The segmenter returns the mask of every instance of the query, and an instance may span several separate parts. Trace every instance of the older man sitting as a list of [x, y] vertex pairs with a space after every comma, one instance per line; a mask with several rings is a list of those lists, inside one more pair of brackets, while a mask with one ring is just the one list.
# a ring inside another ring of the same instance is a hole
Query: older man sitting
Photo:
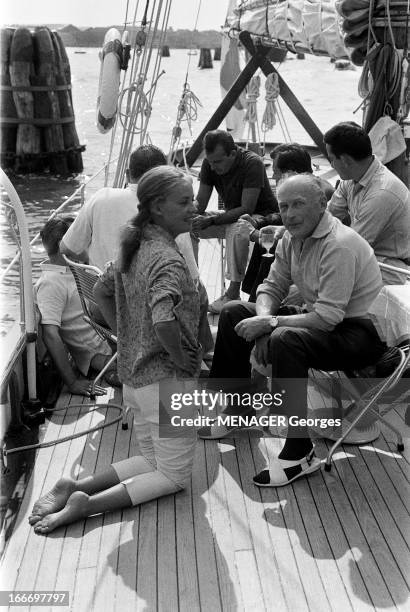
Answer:
[[[382, 285], [378, 264], [370, 245], [351, 228], [345, 226], [326, 210], [326, 198], [317, 180], [313, 176], [297, 175], [283, 181], [278, 190], [279, 208], [286, 231], [276, 250], [275, 259], [268, 277], [258, 290], [256, 304], [235, 301], [225, 306], [220, 317], [214, 357], [210, 377], [218, 379], [251, 378], [250, 354], [253, 348], [256, 361], [265, 366], [270, 363], [272, 370], [272, 383], [282, 394], [285, 415], [296, 417], [296, 426], [289, 427], [285, 444], [278, 458], [253, 479], [258, 486], [282, 486], [319, 468], [320, 462], [315, 456], [307, 426], [302, 424], [307, 412], [307, 381], [309, 368], [332, 370], [364, 367], [377, 360], [384, 350], [384, 346], [367, 314]], [[304, 299], [306, 310], [293, 315], [279, 307], [292, 282], [296, 284]], [[210, 439], [228, 436], [234, 428], [213, 425], [199, 430], [200, 437]]]

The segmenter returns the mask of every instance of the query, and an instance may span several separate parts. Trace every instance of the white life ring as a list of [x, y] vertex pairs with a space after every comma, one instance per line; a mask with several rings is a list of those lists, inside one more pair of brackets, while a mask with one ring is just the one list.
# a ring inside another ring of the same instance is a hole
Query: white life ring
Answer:
[[97, 127], [100, 132], [104, 134], [108, 132], [114, 125], [116, 116], [119, 90], [123, 48], [119, 31], [112, 27], [105, 35], [104, 40], [103, 48], [100, 56], [101, 62], [97, 103]]

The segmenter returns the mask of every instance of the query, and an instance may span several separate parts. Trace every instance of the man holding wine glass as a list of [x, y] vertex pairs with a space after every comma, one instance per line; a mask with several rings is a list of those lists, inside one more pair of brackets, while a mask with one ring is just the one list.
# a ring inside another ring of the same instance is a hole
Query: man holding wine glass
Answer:
[[266, 252], [261, 256], [268, 259], [272, 259], [274, 256], [271, 252], [271, 250], [274, 245], [276, 241], [276, 229], [272, 226], [268, 226], [261, 229], [259, 235], [259, 242], [261, 246]]
[[[283, 486], [320, 468], [320, 461], [316, 456], [306, 423], [307, 405], [307, 381], [309, 368], [328, 370], [360, 369], [376, 361], [383, 351], [384, 346], [367, 314], [382, 285], [378, 264], [370, 245], [353, 230], [345, 226], [326, 210], [327, 200], [319, 181], [313, 176], [301, 174], [286, 179], [278, 187], [279, 210], [286, 230], [278, 246], [268, 276], [258, 289], [256, 304], [238, 301], [227, 304], [221, 311], [210, 379], [224, 379], [227, 387], [232, 386], [230, 379], [248, 379], [251, 388], [251, 351], [257, 364], [271, 366], [272, 390], [279, 390], [283, 399], [283, 414], [296, 420], [295, 426], [289, 426], [284, 446], [278, 457], [253, 480], [257, 486]], [[301, 294], [306, 307], [295, 314], [280, 306], [292, 283], [296, 285]], [[214, 439], [229, 436], [237, 427], [231, 427], [227, 424], [201, 428], [198, 433], [201, 438]], [[241, 407], [235, 411], [242, 416], [256, 414], [248, 407]], [[233, 414], [232, 407], [225, 414]]]

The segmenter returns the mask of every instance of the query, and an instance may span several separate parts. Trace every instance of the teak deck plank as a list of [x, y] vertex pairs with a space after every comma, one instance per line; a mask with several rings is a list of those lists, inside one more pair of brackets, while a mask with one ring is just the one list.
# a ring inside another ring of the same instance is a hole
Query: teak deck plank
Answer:
[[162, 500], [158, 507], [158, 532], [157, 555], [158, 603], [158, 612], [165, 612], [170, 609], [178, 609], [178, 589], [177, 562], [177, 554], [175, 530], [176, 513], [175, 502], [175, 496], [169, 495]]
[[[82, 539], [84, 531], [84, 522], [78, 522], [67, 526], [65, 531], [64, 544], [57, 575], [56, 590], [68, 590], [70, 593], [70, 601], [73, 600], [76, 584], [78, 577], [72, 570], [73, 565], [78, 567], [82, 543]], [[71, 463], [71, 469], [67, 472], [74, 476], [84, 473], [84, 466], [88, 460], [89, 452], [89, 443], [88, 439], [92, 436], [87, 436], [87, 438], [79, 438], [74, 441], [76, 445], [71, 444], [70, 452], [74, 453]], [[101, 417], [98, 412], [92, 412], [90, 416], [89, 426], [92, 427], [100, 423]], [[72, 605], [77, 605], [72, 601]]]
[[[272, 601], [276, 601], [277, 609], [286, 609], [286, 603], [284, 590], [276, 556], [276, 548], [271, 543], [268, 524], [265, 518], [265, 512], [261, 497], [261, 491], [253, 486], [252, 479], [256, 471], [251, 445], [257, 445], [260, 438], [250, 431], [247, 436], [239, 437], [235, 440], [236, 446], [236, 460], [240, 476], [237, 487], [244, 491], [245, 511], [243, 517], [237, 511], [236, 522], [242, 519], [243, 529], [247, 528], [246, 520], [252, 540], [253, 553], [258, 571], [265, 608]], [[246, 575], [243, 585], [246, 587]]]
[[[353, 478], [349, 478], [349, 495], [356, 514], [362, 527], [365, 536], [391, 596], [398, 607], [408, 589], [404, 576], [409, 566], [409, 557], [408, 550], [380, 494], [371, 482], [370, 475], [357, 460], [360, 456], [359, 452], [354, 460], [349, 459], [349, 466], [354, 473], [358, 481]], [[352, 462], [357, 463], [356, 469], [352, 468]]]
[[[400, 592], [403, 580], [393, 559], [384, 539], [384, 535], [375, 520], [361, 488], [358, 484], [350, 464], [351, 460], [346, 457], [353, 454], [348, 451], [346, 446], [339, 460], [335, 462], [335, 470], [339, 477], [339, 482], [335, 481], [342, 495], [349, 500], [350, 508], [339, 515], [346, 529], [349, 525], [347, 518], [351, 516], [351, 523], [357, 525], [355, 547], [359, 548], [362, 557], [360, 565], [364, 574], [366, 585], [375, 607], [390, 607], [395, 600], [395, 587], [391, 588], [393, 583]], [[360, 455], [360, 451], [356, 450], [354, 456]], [[363, 564], [363, 558], [368, 563]]]
[[[55, 578], [54, 589], [74, 591], [75, 576], [70, 568], [72, 564], [77, 562], [80, 548], [82, 528], [80, 532], [78, 525], [72, 525], [65, 528], [65, 538], [46, 538], [46, 544], [39, 567], [35, 588], [40, 591], [50, 588], [50, 581], [54, 573]], [[65, 454], [65, 464], [60, 475], [66, 474], [66, 466], [80, 465], [84, 447], [84, 438], [80, 437], [70, 441], [68, 450]], [[71, 416], [74, 424], [74, 431], [76, 432], [90, 427], [95, 414], [86, 411], [86, 408], [78, 408], [78, 413], [82, 415], [76, 419]], [[54, 469], [57, 473], [56, 456], [53, 457], [53, 469], [48, 473], [49, 481], [45, 483], [45, 490], [49, 489], [54, 483], [56, 476]], [[74, 538], [69, 536], [75, 532]]]
[[[118, 545], [120, 537], [122, 510], [117, 512], [109, 513], [104, 516], [104, 525], [102, 531], [102, 535], [97, 567], [96, 584], [94, 603], [94, 610], [107, 610], [107, 612], [112, 610], [112, 595], [115, 591], [117, 575]], [[115, 441], [113, 457], [114, 462], [128, 458], [128, 453], [131, 429], [124, 431], [121, 427], [121, 422], [111, 428], [115, 437]]]
[[239, 469], [237, 453], [239, 440], [235, 440], [235, 446], [228, 441], [219, 443], [218, 448], [222, 451], [221, 458], [227, 497], [227, 501], [235, 553], [235, 560], [243, 604], [246, 609], [264, 609], [263, 582], [260, 576], [253, 540], [259, 536], [255, 533], [256, 525], [250, 521], [246, 503], [247, 497], [247, 492], [242, 474]]
[[[300, 579], [309, 609], [316, 610], [328, 610], [327, 599], [323, 584], [314, 559], [301, 516], [297, 501], [296, 491], [301, 488], [297, 485], [308, 483], [296, 483], [285, 488], [278, 488], [277, 493], [278, 499], [284, 512], [284, 519], [290, 543], [292, 548]], [[269, 438], [265, 439], [266, 455], [271, 458], [277, 456], [278, 450], [277, 439]], [[317, 480], [319, 474], [313, 474], [309, 480]]]
[[235, 547], [227, 502], [229, 493], [226, 489], [223, 469], [220, 458], [219, 443], [209, 444], [202, 442], [205, 449], [208, 483], [209, 509], [210, 523], [213, 533], [215, 545], [215, 554], [216, 566], [219, 582], [219, 590], [222, 610], [230, 610], [243, 609], [242, 597], [238, 577], [238, 571], [235, 561]]
[[[260, 515], [268, 530], [269, 538], [267, 544], [272, 550], [275, 557], [273, 571], [276, 570], [285, 602], [286, 608], [290, 610], [309, 610], [304, 589], [299, 574], [294, 552], [291, 546], [290, 534], [286, 527], [282, 503], [279, 499], [277, 490], [271, 489], [260, 489], [259, 493], [263, 505], [260, 511]], [[261, 442], [254, 436], [249, 435], [250, 445], [256, 473], [265, 467], [265, 461], [263, 457], [267, 456], [266, 439]], [[276, 448], [278, 452], [282, 445], [281, 440], [275, 440]], [[261, 450], [263, 448], [263, 456]]]
[[[36, 465], [38, 469], [34, 470], [31, 477], [22, 502], [17, 523], [12, 536], [13, 553], [9, 558], [7, 564], [7, 572], [2, 572], [2, 579], [9, 589], [19, 589], [22, 581], [28, 585], [26, 589], [34, 588], [38, 565], [38, 561], [41, 557], [45, 542], [39, 542], [27, 520], [32, 508], [34, 501], [46, 492], [46, 479], [49, 467], [57, 450], [61, 453], [64, 461], [68, 450], [62, 446], [49, 447], [38, 451]], [[47, 428], [44, 440], [46, 442], [62, 436], [64, 420], [62, 417]], [[59, 399], [57, 407], [62, 407], [70, 401], [70, 395], [62, 394]], [[73, 432], [75, 425], [75, 419], [69, 428], [69, 433]], [[57, 478], [61, 475], [62, 466], [60, 463], [60, 472], [57, 464]], [[33, 569], [32, 562], [36, 562]]]
[[179, 609], [184, 612], [195, 611], [200, 609], [198, 577], [196, 559], [191, 488], [189, 487], [175, 496], [175, 518], [177, 565], [178, 583]]
[[[57, 579], [57, 571], [64, 544], [64, 539], [56, 540], [45, 538], [43, 543], [39, 543], [32, 531], [27, 542], [28, 547], [35, 547], [36, 554], [26, 555], [21, 568], [21, 575], [30, 574], [34, 579], [33, 590], [41, 591], [50, 588], [50, 581], [54, 585]], [[69, 448], [64, 448], [65, 444], [55, 445], [52, 460], [53, 470], [48, 471], [44, 484], [44, 491], [49, 490], [54, 484], [56, 477], [52, 472], [60, 476], [64, 474], [65, 467], [72, 453], [71, 447], [76, 440], [72, 440], [69, 444]], [[87, 427], [83, 423], [89, 421], [91, 415], [85, 414], [80, 418], [81, 408], [71, 409], [69, 415], [62, 412], [60, 417], [56, 417], [57, 422], [59, 419], [67, 429], [67, 433], [75, 433], [83, 427]], [[32, 569], [27, 564], [32, 563]], [[22, 588], [22, 586], [18, 587], [18, 582], [15, 588]]]
[[[386, 454], [379, 455], [378, 450], [382, 447], [377, 440], [378, 448], [373, 445], [369, 446], [365, 446], [361, 448], [361, 453], [364, 460], [370, 473], [378, 475], [374, 481], [397, 527], [406, 543], [408, 548], [410, 548], [410, 519], [408, 510], [409, 504], [403, 503], [403, 498], [410, 500], [410, 486], [408, 482], [401, 478], [401, 474], [397, 468], [393, 470], [396, 461], [390, 461], [386, 460]], [[394, 485], [389, 474], [392, 473], [392, 478], [398, 478], [401, 482], [400, 490], [403, 495], [401, 499], [398, 489]]]
[[210, 610], [217, 612], [222, 610], [219, 587], [214, 541], [210, 518], [210, 506], [208, 486], [207, 467], [205, 448], [205, 444], [197, 444], [194, 462], [195, 476], [192, 480], [192, 496], [195, 539], [199, 594], [201, 609]]
[[[122, 612], [125, 610], [134, 610], [140, 607], [140, 601], [141, 599], [136, 590], [136, 580], [138, 565], [138, 541], [139, 533], [140, 507], [136, 507], [123, 510], [118, 547], [117, 566], [116, 571], [117, 577], [114, 594], [113, 593], [114, 601], [113, 609], [117, 612]], [[133, 427], [132, 422], [130, 422], [131, 438], [130, 436], [129, 456], [140, 454], [140, 452]]]
[[[90, 518], [59, 529], [46, 538], [36, 536], [27, 521], [33, 503], [64, 473], [75, 477], [88, 475], [115, 461], [140, 453], [133, 428], [123, 432], [120, 423], [96, 433], [38, 452], [36, 465], [22, 503], [14, 533], [8, 542], [2, 562], [4, 589], [70, 590], [70, 608], [73, 612], [143, 610], [169, 612], [262, 611], [333, 612], [408, 609], [409, 561], [409, 494], [410, 428], [404, 424], [405, 396], [390, 411], [386, 418], [402, 430], [405, 444], [405, 455], [398, 453], [394, 434], [382, 424], [380, 438], [364, 447], [343, 446], [336, 452], [331, 473], [320, 472], [280, 489], [259, 489], [252, 484], [252, 476], [265, 466], [265, 457], [278, 453], [283, 440], [253, 431], [220, 441], [197, 441], [192, 482], [185, 491], [126, 510]], [[51, 416], [44, 441], [78, 431], [103, 420], [103, 411], [76, 415], [72, 413]], [[200, 246], [210, 302], [220, 295], [219, 245], [214, 240]], [[309, 386], [309, 398], [315, 410], [326, 402], [320, 391]], [[97, 399], [99, 404], [123, 401], [119, 390]], [[317, 454], [324, 459], [330, 447], [329, 441], [317, 440]], [[62, 393], [59, 406], [82, 401]]]
[[[73, 594], [73, 605], [75, 610], [92, 610], [98, 582], [97, 576], [98, 558], [102, 539], [105, 516], [98, 515], [85, 520], [78, 562], [78, 573]], [[117, 425], [93, 433], [87, 436], [85, 450], [81, 461], [82, 475], [85, 476], [104, 469], [112, 462]], [[97, 422], [104, 420], [105, 410], [95, 412]], [[105, 404], [108, 398], [97, 398], [99, 404]]]

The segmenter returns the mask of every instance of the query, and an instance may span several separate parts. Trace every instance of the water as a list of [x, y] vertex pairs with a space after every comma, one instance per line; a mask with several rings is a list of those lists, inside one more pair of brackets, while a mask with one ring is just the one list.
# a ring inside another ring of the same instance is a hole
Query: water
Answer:
[[[280, 69], [281, 74], [305, 107], [320, 129], [324, 131], [340, 120], [361, 120], [360, 112], [354, 115], [353, 111], [361, 104], [356, 90], [361, 71], [337, 71], [327, 58], [307, 56], [305, 60], [287, 59]], [[175, 119], [189, 60], [190, 64], [188, 79], [191, 89], [200, 99], [202, 106], [198, 108], [198, 117], [193, 126], [194, 136], [198, 134], [220, 102], [219, 75], [219, 62], [214, 62], [214, 70], [201, 70], [197, 68], [198, 56], [189, 57], [186, 50], [173, 49], [170, 58], [163, 58], [162, 64], [165, 74], [160, 78], [153, 106], [149, 132], [152, 142], [168, 153], [171, 131], [175, 123]], [[87, 146], [83, 155], [85, 176], [91, 176], [97, 172], [108, 158], [111, 134], [101, 135], [95, 126], [95, 104], [97, 96], [99, 68], [98, 49], [81, 49], [87, 53], [75, 54], [76, 48], [67, 48], [72, 74], [73, 98], [77, 129], [81, 143]], [[45, 174], [41, 176], [10, 176], [23, 203], [28, 221], [31, 238], [39, 231], [51, 212], [80, 185], [84, 175], [69, 179], [63, 179]], [[13, 321], [18, 320], [19, 299], [18, 276], [17, 271], [7, 278], [0, 290], [0, 334], [5, 336]], [[7, 221], [1, 217], [0, 228], [1, 268], [5, 268], [15, 254], [15, 243]], [[282, 101], [281, 105], [291, 139], [304, 144], [311, 144], [310, 139]], [[38, 264], [45, 256], [38, 242], [32, 251], [34, 277], [38, 277]], [[273, 131], [267, 133], [266, 140], [283, 141], [284, 137], [278, 123]], [[262, 76], [261, 94], [258, 107], [260, 121], [264, 110], [264, 77]], [[190, 141], [191, 135], [185, 122], [182, 137], [186, 141]], [[91, 189], [96, 190], [104, 184], [102, 174]], [[71, 209], [76, 209], [80, 205], [78, 200]]]

